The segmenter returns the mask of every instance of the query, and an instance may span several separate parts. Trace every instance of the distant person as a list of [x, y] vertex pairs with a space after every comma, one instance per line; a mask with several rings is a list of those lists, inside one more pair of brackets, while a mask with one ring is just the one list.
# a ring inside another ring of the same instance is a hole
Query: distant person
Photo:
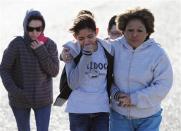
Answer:
[[163, 100], [167, 95], [172, 85], [173, 79], [173, 73], [171, 64], [169, 59], [166, 53], [154, 39], [149, 37], [154, 31], [154, 16], [149, 10], [137, 8], [138, 9], [133, 9], [119, 15], [117, 21], [118, 30], [122, 30], [124, 36], [114, 41], [112, 45], [115, 52], [114, 57], [115, 57], [114, 66], [114, 82], [112, 86], [112, 94], [111, 101], [112, 107], [110, 118], [110, 131], [159, 131], [159, 129], [162, 118], [161, 114], [162, 112], [161, 104]]
[[87, 10], [80, 10], [77, 15], [77, 17], [81, 15], [85, 15], [84, 14], [91, 16], [94, 20], [94, 15], [91, 11]]
[[109, 21], [107, 30], [108, 34], [108, 38], [107, 36], [106, 40], [110, 40], [110, 41], [115, 39], [121, 36], [122, 36], [122, 30], [121, 32], [118, 28], [117, 30], [116, 24], [116, 20], [117, 16], [115, 15], [112, 17], [111, 17], [110, 21]]
[[76, 40], [75, 43], [71, 41], [64, 45], [69, 48], [70, 52], [74, 52], [73, 58], [77, 58], [79, 56], [78, 62], [75, 62], [74, 59], [66, 63], [65, 68], [66, 66], [67, 79], [70, 87], [72, 91], [68, 99], [66, 110], [69, 114], [70, 128], [71, 131], [109, 131], [109, 113], [110, 109], [109, 104], [110, 89], [112, 80], [113, 60], [113, 56], [109, 53], [111, 53], [111, 46], [106, 43], [102, 40], [97, 38], [98, 31], [96, 27], [96, 24], [93, 18], [88, 15], [84, 14], [85, 15], [79, 15], [74, 21], [74, 23], [70, 30], [73, 34], [73, 35]]
[[12, 40], [7, 48], [4, 52], [2, 60], [0, 67], [0, 72], [3, 83], [8, 93], [9, 99], [9, 103], [14, 114], [17, 123], [18, 131], [30, 131], [30, 114], [32, 108], [35, 114], [36, 123], [37, 131], [48, 131], [51, 108], [51, 105], [53, 101], [52, 81], [52, 77], [54, 77], [58, 74], [59, 70], [59, 64], [57, 47], [55, 43], [49, 38], [44, 36], [45, 23], [44, 19], [42, 15], [39, 11], [33, 10], [29, 10], [31, 11], [27, 11], [23, 24], [24, 28], [24, 37], [19, 36]]

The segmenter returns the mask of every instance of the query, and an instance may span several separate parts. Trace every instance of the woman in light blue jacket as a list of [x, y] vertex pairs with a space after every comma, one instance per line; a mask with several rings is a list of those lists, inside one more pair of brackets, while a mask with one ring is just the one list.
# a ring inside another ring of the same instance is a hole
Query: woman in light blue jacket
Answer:
[[113, 42], [112, 47], [113, 45], [115, 59], [114, 66], [114, 83], [112, 86], [112, 108], [110, 118], [110, 131], [159, 131], [159, 127], [161, 122], [161, 115], [162, 109], [160, 105], [162, 101], [168, 93], [172, 85], [173, 78], [173, 74], [171, 65], [169, 60], [164, 50], [160, 46], [159, 44], [154, 41], [154, 39], [149, 38], [154, 31], [154, 16], [149, 10], [145, 9], [137, 9], [129, 10], [129, 11], [118, 16], [117, 21], [117, 27], [123, 31], [124, 36], [121, 38]]

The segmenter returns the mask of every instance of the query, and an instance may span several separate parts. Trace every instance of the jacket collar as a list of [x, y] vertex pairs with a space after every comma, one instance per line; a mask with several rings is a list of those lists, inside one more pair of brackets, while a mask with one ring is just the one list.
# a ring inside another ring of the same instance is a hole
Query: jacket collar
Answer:
[[139, 51], [144, 49], [157, 43], [155, 41], [153, 38], [150, 38], [144, 42], [138, 47], [134, 50], [132, 47], [133, 46], [130, 46], [124, 36], [120, 39], [122, 42], [124, 47], [130, 50]]

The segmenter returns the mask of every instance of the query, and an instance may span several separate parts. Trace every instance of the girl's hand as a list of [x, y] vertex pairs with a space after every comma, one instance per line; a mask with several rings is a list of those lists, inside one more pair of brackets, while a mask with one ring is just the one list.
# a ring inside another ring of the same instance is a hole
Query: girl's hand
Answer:
[[69, 61], [73, 60], [73, 56], [71, 55], [69, 51], [71, 49], [67, 48], [63, 48], [62, 52], [60, 56], [60, 59], [64, 61], [65, 62], [71, 62]]

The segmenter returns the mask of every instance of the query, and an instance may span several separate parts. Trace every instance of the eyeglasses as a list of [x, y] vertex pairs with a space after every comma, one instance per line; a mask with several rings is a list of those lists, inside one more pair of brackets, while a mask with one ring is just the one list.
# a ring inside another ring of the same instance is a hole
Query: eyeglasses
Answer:
[[28, 32], [33, 32], [35, 29], [37, 32], [41, 32], [43, 30], [42, 26], [38, 27], [32, 27], [28, 26], [27, 29]]

